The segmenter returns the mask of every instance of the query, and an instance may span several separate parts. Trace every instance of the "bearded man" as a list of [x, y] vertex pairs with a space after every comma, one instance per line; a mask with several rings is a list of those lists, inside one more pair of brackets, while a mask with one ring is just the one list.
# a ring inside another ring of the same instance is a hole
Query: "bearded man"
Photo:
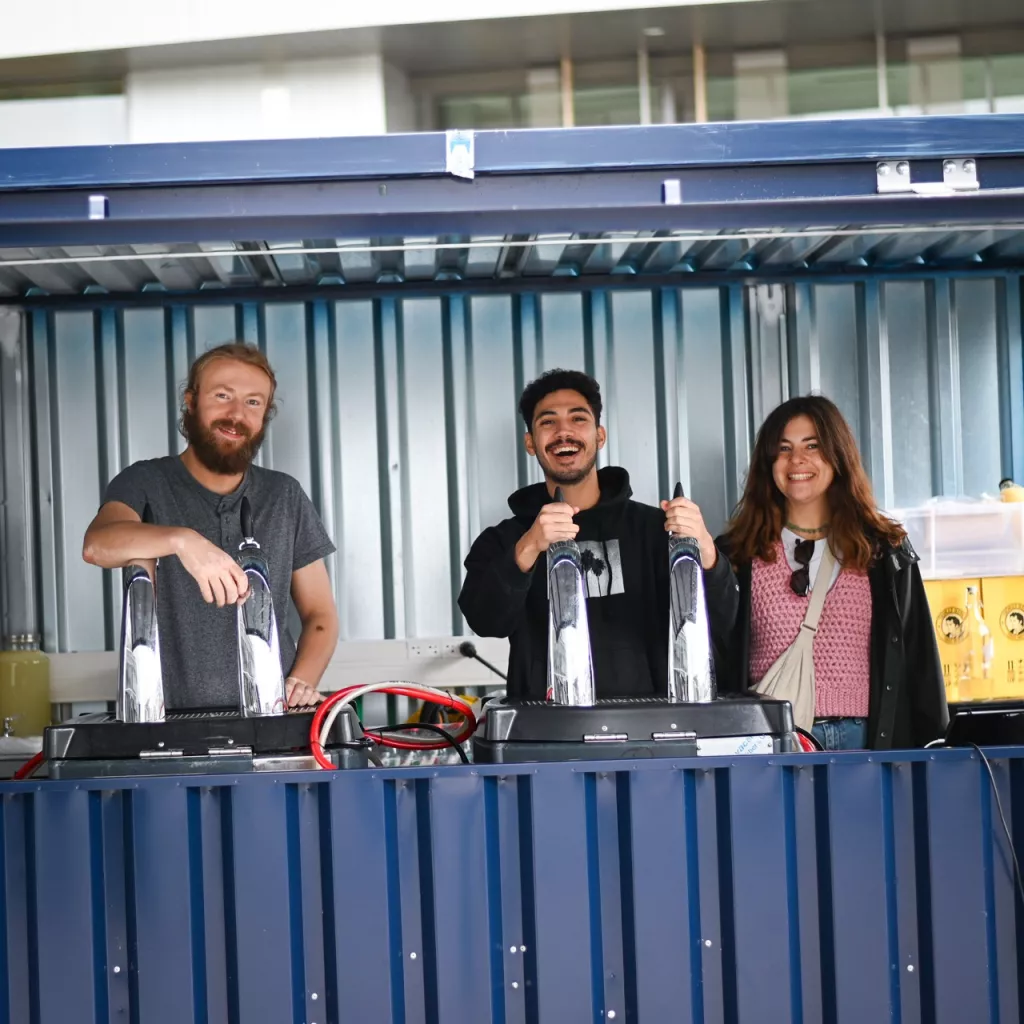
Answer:
[[[335, 549], [317, 513], [299, 483], [292, 476], [251, 465], [275, 410], [276, 377], [265, 356], [254, 346], [232, 342], [207, 351], [193, 363], [183, 389], [179, 429], [188, 443], [183, 454], [137, 462], [116, 476], [107, 487], [102, 506], [86, 532], [82, 555], [88, 563], [109, 569], [137, 563], [151, 567], [159, 558], [158, 612], [166, 705], [169, 709], [239, 707], [235, 606], [245, 599], [248, 580], [235, 559], [241, 539], [240, 501], [249, 498], [256, 533], [268, 561], [289, 705], [313, 705], [319, 698], [316, 689], [338, 641], [338, 621], [332, 588], [324, 561]], [[297, 643], [288, 629], [289, 602], [293, 602], [302, 627]], [[150, 521], [141, 521], [148, 505]]]

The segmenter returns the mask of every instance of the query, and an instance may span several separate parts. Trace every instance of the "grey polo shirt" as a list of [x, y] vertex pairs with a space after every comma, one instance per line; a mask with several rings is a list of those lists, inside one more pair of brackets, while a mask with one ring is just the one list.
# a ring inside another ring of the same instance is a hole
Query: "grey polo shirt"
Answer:
[[[237, 490], [224, 496], [207, 490], [189, 472], [178, 456], [136, 462], [108, 484], [103, 502], [118, 501], [129, 506], [141, 517], [148, 501], [155, 525], [190, 527], [229, 554], [236, 555], [241, 538], [239, 505], [243, 496], [248, 497], [253, 515], [255, 536], [268, 560], [283, 670], [287, 675], [296, 657], [296, 644], [287, 627], [292, 573], [336, 551], [316, 511], [300, 484], [287, 474], [251, 466]], [[235, 607], [220, 608], [203, 600], [198, 584], [174, 555], [160, 560], [157, 575], [158, 620], [166, 707], [173, 708], [239, 706]]]

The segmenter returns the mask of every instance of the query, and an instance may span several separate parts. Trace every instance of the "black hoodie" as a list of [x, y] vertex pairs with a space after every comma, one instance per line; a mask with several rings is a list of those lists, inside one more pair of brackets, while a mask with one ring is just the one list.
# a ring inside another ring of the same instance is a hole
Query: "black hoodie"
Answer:
[[[588, 593], [587, 607], [597, 696], [661, 696], [667, 693], [668, 599], [668, 538], [663, 510], [633, 501], [627, 471], [611, 466], [597, 471], [601, 494], [599, 504], [575, 516]], [[511, 697], [544, 699], [547, 686], [548, 605], [545, 555], [539, 557], [531, 573], [522, 573], [515, 560], [515, 545], [533, 524], [543, 505], [551, 500], [545, 484], [536, 484], [514, 492], [507, 503], [515, 516], [485, 530], [474, 543], [465, 562], [467, 573], [458, 603], [470, 626], [480, 636], [510, 637], [508, 692]]]

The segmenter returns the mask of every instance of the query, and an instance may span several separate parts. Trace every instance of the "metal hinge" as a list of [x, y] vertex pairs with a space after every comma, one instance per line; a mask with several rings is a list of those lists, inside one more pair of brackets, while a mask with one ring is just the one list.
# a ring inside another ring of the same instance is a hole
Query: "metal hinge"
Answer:
[[251, 756], [253, 752], [252, 746], [238, 745], [240, 746], [220, 747], [213, 747], [208, 749], [208, 754], [213, 757], [224, 756]]
[[181, 757], [185, 755], [182, 749], [161, 749], [157, 750], [140, 750], [139, 757], [143, 759], [160, 759]]
[[952, 158], [943, 160], [943, 182], [913, 182], [910, 162], [906, 160], [891, 160], [879, 161], [876, 165], [877, 193], [884, 194], [949, 195], [959, 192], [979, 191], [980, 186], [977, 174], [977, 161], [973, 158]]
[[585, 734], [583, 738], [585, 743], [599, 743], [606, 742], [610, 743], [627, 741], [629, 737], [627, 733], [604, 733], [600, 734]]

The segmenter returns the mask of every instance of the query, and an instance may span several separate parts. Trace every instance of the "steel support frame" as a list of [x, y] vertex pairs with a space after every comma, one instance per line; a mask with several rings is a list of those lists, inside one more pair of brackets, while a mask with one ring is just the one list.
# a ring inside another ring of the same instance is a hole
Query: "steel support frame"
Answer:
[[[477, 133], [475, 179], [467, 182], [444, 174], [444, 136], [433, 133], [365, 138], [4, 151], [0, 159], [0, 246], [91, 245], [249, 238], [342, 237], [659, 229], [699, 230], [806, 225], [999, 221], [1018, 217], [1024, 170], [1024, 116], [987, 116], [983, 118], [922, 118], [802, 123], [683, 125]], [[941, 196], [877, 195], [876, 161], [883, 158], [909, 160], [914, 182], [941, 182], [943, 157], [970, 156], [977, 160], [981, 191]], [[678, 181], [680, 202], [666, 205], [665, 181]]]

